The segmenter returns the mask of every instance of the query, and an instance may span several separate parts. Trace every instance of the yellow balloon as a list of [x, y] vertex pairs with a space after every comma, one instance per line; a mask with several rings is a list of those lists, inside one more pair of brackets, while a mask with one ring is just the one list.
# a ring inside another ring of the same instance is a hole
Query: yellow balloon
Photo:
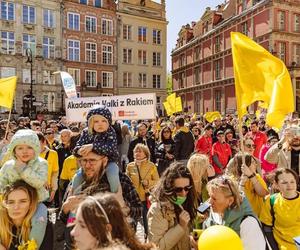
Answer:
[[205, 230], [204, 231], [201, 235], [198, 241], [198, 249], [201, 250], [243, 250], [243, 247], [242, 242], [240, 238], [237, 233], [230, 228], [225, 226], [219, 225], [214, 225]]

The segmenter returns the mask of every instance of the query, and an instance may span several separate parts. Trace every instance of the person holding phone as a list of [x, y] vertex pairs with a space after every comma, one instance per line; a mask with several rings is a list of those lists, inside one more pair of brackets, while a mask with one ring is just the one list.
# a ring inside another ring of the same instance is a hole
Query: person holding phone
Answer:
[[152, 203], [148, 213], [149, 241], [155, 243], [160, 250], [180, 250], [191, 249], [191, 247], [196, 248], [196, 243], [190, 235], [191, 222], [194, 221], [196, 214], [196, 205], [197, 201], [196, 194], [192, 177], [188, 169], [182, 163], [176, 162], [170, 165], [163, 174], [154, 191], [153, 192]]
[[291, 126], [284, 130], [282, 138], [269, 149], [264, 157], [266, 161], [273, 164], [277, 164], [278, 168], [286, 168], [294, 170], [300, 176], [300, 162], [299, 158], [300, 148], [300, 128], [297, 126]]

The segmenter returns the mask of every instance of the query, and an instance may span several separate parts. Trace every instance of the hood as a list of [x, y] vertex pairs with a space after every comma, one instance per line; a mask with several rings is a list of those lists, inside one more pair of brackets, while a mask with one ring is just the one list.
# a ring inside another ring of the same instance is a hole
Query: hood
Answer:
[[40, 144], [39, 139], [35, 131], [28, 129], [21, 129], [16, 132], [12, 138], [8, 149], [9, 154], [11, 157], [12, 158], [16, 160], [14, 153], [14, 148], [18, 145], [24, 144], [29, 146], [33, 148], [35, 153], [35, 155], [34, 159], [29, 162], [31, 162], [37, 159], [40, 153]]
[[112, 115], [108, 108], [107, 108], [104, 106], [97, 106], [89, 110], [88, 115], [87, 113], [87, 118], [88, 126], [90, 126], [89, 121], [92, 116], [96, 115], [100, 115], [106, 118], [111, 126], [112, 122]]
[[182, 127], [177, 130], [177, 133], [181, 131], [185, 133], [186, 133], [190, 132], [189, 128], [185, 126]]

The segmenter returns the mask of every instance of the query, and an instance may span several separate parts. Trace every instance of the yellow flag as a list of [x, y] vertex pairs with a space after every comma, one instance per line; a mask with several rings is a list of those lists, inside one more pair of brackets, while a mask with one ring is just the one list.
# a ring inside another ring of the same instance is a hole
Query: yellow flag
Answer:
[[175, 113], [178, 112], [182, 112], [182, 104], [181, 97], [176, 97], [176, 98], [175, 102], [176, 100], [175, 107]]
[[173, 93], [167, 97], [166, 100], [169, 104], [170, 105], [173, 112], [173, 113], [177, 112], [175, 111], [176, 105], [176, 93]]
[[172, 109], [170, 106], [170, 105], [167, 101], [163, 103], [163, 104], [168, 116], [173, 114]]
[[260, 101], [264, 103], [263, 106], [268, 108], [266, 119], [267, 124], [272, 127], [279, 128], [282, 126], [285, 116], [294, 111], [294, 101], [292, 85], [289, 73], [283, 62], [278, 58], [274, 56], [262, 47], [246, 36], [237, 32], [231, 32], [231, 38], [235, 83], [235, 89], [238, 115], [240, 119], [247, 113], [247, 107], [256, 101]]
[[220, 118], [222, 117], [220, 113], [218, 111], [214, 111], [212, 112], [207, 112], [204, 114], [204, 118], [210, 123], [214, 121], [216, 118]]
[[15, 91], [16, 87], [17, 78], [18, 77], [14, 76], [12, 77], [11, 77], [0, 79], [0, 106], [5, 107], [9, 109], [13, 108], [12, 107], [14, 96]]

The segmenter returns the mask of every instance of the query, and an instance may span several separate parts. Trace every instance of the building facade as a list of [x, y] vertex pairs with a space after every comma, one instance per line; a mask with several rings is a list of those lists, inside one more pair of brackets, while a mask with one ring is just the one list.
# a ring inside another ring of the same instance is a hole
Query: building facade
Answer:
[[119, 0], [117, 12], [118, 18], [118, 95], [145, 93], [156, 93], [158, 115], [162, 112], [162, 104], [166, 96], [166, 79], [167, 81], [166, 63], [167, 25], [164, 0], [159, 3], [149, 0]]
[[[300, 14], [300, 2], [297, 0], [230, 0], [220, 5], [215, 10], [207, 9], [198, 22], [192, 22], [192, 24], [183, 26], [179, 33], [176, 47], [172, 52], [172, 73], [173, 89], [176, 94], [182, 96], [182, 101], [186, 111], [202, 113], [217, 110], [224, 114], [236, 112], [236, 105], [233, 68], [231, 49], [230, 32], [234, 31], [243, 33], [251, 38], [268, 50], [274, 55], [283, 60], [290, 72], [294, 90], [295, 97], [296, 111], [300, 112]], [[255, 107], [251, 106], [249, 111], [254, 111]]]
[[[14, 113], [28, 115], [31, 102], [31, 92], [32, 96], [33, 105], [37, 111], [54, 112], [61, 112], [62, 102], [62, 88], [59, 79], [51, 73], [61, 69], [61, 36], [56, 35], [61, 33], [61, 14], [60, 10], [61, 6], [59, 0], [21, 0], [17, 1], [0, 1], [1, 12], [0, 23], [1, 40], [0, 57], [0, 78], [3, 78], [16, 75], [18, 77], [16, 93], [14, 101]], [[31, 64], [27, 61], [26, 48], [30, 48], [32, 52], [32, 75], [31, 72]], [[32, 82], [32, 90], [31, 87], [31, 80]]]
[[76, 85], [78, 96], [84, 97], [93, 96], [107, 96], [117, 94], [116, 88], [117, 72], [117, 40], [116, 36], [117, 32], [116, 5], [115, 1], [111, 0], [65, 0], [63, 4], [63, 27], [62, 31], [63, 37], [63, 69], [72, 75]]

